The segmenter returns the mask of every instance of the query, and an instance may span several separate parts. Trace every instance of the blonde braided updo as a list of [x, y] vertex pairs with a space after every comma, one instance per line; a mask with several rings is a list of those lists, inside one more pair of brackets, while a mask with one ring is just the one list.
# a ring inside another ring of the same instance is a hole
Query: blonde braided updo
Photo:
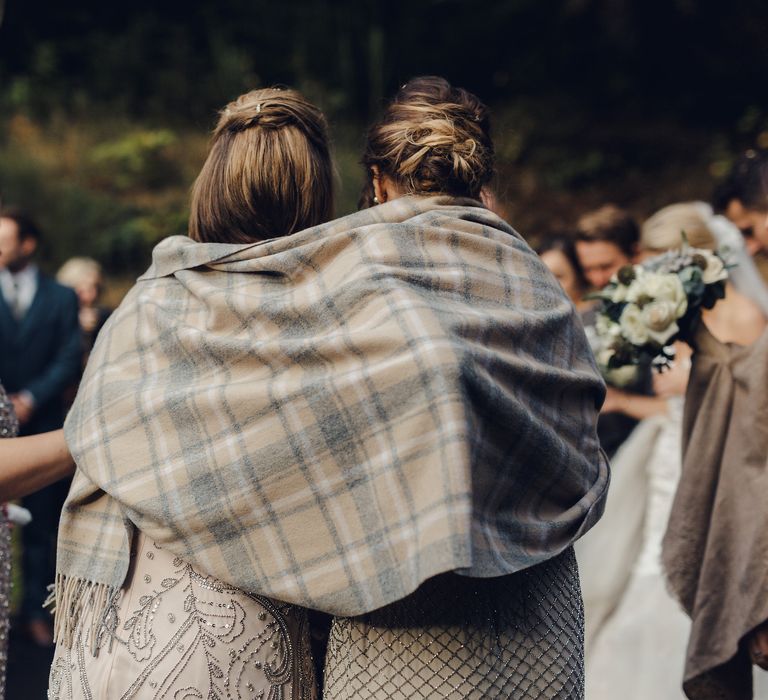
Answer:
[[401, 88], [379, 122], [373, 125], [369, 131], [363, 162], [369, 172], [374, 165], [378, 167], [381, 174], [391, 178], [406, 194], [426, 194], [439, 193], [477, 198], [483, 185], [489, 182], [493, 174], [494, 153], [487, 107], [475, 96], [462, 88], [453, 88], [444, 78], [429, 76], [412, 79]]

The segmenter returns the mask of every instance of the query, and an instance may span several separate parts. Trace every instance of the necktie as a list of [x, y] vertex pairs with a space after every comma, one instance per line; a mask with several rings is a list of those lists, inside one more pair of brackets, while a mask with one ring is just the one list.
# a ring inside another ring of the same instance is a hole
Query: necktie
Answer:
[[17, 321], [21, 320], [24, 315], [24, 311], [22, 303], [18, 281], [14, 278], [13, 283], [13, 297], [10, 301], [10, 309], [12, 314]]

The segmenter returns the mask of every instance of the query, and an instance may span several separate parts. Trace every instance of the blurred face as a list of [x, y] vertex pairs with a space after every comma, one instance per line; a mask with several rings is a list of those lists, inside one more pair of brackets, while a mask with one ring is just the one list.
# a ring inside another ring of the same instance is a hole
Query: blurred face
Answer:
[[725, 212], [728, 219], [732, 221], [735, 226], [741, 230], [747, 240], [747, 248], [752, 255], [760, 249], [768, 250], [768, 234], [766, 230], [766, 212], [755, 209], [746, 208], [740, 200], [735, 199], [730, 201]]
[[100, 295], [102, 282], [100, 275], [93, 273], [89, 274], [85, 274], [75, 287], [75, 291], [78, 297], [79, 301], [81, 307], [89, 307], [94, 306]]
[[26, 266], [36, 247], [36, 242], [33, 238], [20, 239], [18, 226], [13, 219], [2, 217], [0, 221], [0, 267], [4, 267], [13, 272], [17, 272]]
[[603, 288], [610, 280], [613, 275], [623, 266], [632, 262], [631, 258], [624, 253], [616, 244], [606, 241], [576, 241], [576, 247], [577, 255], [585, 277], [591, 286], [597, 289]]
[[542, 253], [540, 257], [544, 263], [553, 274], [571, 300], [576, 303], [581, 300], [582, 293], [576, 272], [571, 265], [567, 257], [562, 251], [553, 249]]

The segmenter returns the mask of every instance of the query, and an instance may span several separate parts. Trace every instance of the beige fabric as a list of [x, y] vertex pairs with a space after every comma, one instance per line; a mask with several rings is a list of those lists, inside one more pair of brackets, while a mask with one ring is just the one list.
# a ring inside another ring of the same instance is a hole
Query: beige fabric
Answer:
[[768, 618], [768, 331], [749, 348], [720, 344], [702, 325], [696, 335], [692, 370], [686, 397], [683, 436], [683, 470], [664, 542], [663, 561], [672, 590], [693, 620], [685, 671], [684, 689], [690, 699], [721, 698], [739, 700], [752, 697], [751, 665], [742, 644], [745, 634]]
[[438, 198], [403, 198], [288, 237], [252, 245], [198, 244], [184, 237], [169, 238], [155, 249], [153, 266], [132, 289], [101, 331], [64, 430], [78, 467], [59, 528], [56, 596], [58, 637], [68, 642], [79, 615], [93, 607], [103, 609], [125, 578], [133, 526], [195, 566], [240, 589], [335, 614], [359, 614], [404, 597], [430, 576], [453, 569], [478, 578], [503, 575], [534, 565], [562, 552], [600, 517], [609, 471], [594, 429], [604, 387], [576, 313], [556, 281], [522, 238], [478, 201]]
[[119, 602], [110, 612], [98, 656], [90, 655], [89, 620], [85, 616], [76, 632], [72, 650], [59, 643], [51, 669], [49, 700], [135, 699], [174, 700], [181, 698], [283, 698], [287, 700], [314, 700], [316, 695], [305, 610], [260, 597], [251, 596], [195, 571], [192, 567], [139, 534], [126, 587]]

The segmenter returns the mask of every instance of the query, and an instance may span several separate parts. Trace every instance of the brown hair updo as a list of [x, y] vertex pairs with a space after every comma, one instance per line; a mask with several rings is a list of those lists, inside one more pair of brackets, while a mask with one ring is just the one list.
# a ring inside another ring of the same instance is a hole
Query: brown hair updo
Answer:
[[494, 154], [487, 108], [476, 96], [461, 88], [455, 88], [441, 77], [427, 76], [412, 79], [400, 89], [386, 110], [381, 120], [370, 128], [363, 160], [369, 174], [373, 165], [378, 166], [381, 174], [390, 177], [406, 194], [426, 194], [439, 193], [477, 198], [483, 185], [489, 182], [493, 174]]
[[190, 237], [201, 242], [247, 243], [285, 235], [327, 221], [332, 217], [333, 203], [332, 168], [329, 151], [326, 122], [321, 112], [294, 90], [267, 88], [246, 93], [225, 107], [214, 131], [208, 157], [193, 186], [190, 219]]

